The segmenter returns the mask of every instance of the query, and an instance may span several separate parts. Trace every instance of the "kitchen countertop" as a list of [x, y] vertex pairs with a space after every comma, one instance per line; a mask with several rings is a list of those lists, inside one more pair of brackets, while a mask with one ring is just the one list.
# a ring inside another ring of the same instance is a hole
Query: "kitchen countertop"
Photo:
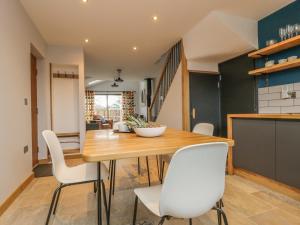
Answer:
[[228, 114], [227, 117], [229, 121], [229, 119], [238, 118], [246, 118], [269, 119], [300, 119], [300, 113], [298, 114]]

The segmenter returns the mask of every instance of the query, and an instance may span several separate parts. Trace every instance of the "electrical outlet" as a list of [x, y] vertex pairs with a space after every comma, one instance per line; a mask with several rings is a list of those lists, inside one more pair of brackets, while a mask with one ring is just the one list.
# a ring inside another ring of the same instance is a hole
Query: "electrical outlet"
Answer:
[[24, 145], [24, 153], [25, 155], [28, 151], [29, 149], [27, 144], [25, 147]]
[[289, 93], [289, 94], [292, 99], [296, 99], [297, 97], [296, 91], [293, 91]]

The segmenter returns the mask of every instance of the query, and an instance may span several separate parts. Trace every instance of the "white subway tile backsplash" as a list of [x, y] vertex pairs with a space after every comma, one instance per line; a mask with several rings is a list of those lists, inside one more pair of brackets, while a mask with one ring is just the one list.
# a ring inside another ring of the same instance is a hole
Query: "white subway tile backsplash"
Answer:
[[300, 83], [294, 83], [294, 89], [292, 89], [296, 91], [300, 90]]
[[281, 92], [282, 88], [282, 87], [287, 86], [288, 86], [289, 91], [290, 90], [294, 90], [294, 85], [292, 84], [287, 84], [285, 85], [280, 85], [269, 87], [269, 93], [272, 93]]
[[296, 98], [298, 99], [294, 99], [294, 105], [296, 106], [300, 106], [300, 98]]
[[259, 102], [259, 107], [265, 107], [269, 106], [269, 101], [259, 101], [258, 104]]
[[258, 90], [258, 94], [261, 95], [261, 94], [265, 94], [269, 93], [268, 90], [270, 88], [266, 87], [264, 88], [259, 88]]
[[272, 93], [268, 94], [269, 96], [268, 95], [268, 100], [277, 100], [281, 99], [281, 93]]
[[269, 106], [293, 106], [294, 104], [294, 100], [292, 99], [283, 99], [279, 100], [275, 100], [269, 101]]
[[259, 108], [259, 113], [265, 114], [274, 113], [281, 113], [281, 111], [280, 107], [263, 107]]
[[277, 100], [281, 99], [281, 94], [279, 93], [273, 93], [269, 94], [262, 94], [258, 96], [258, 100], [260, 101], [273, 100]]
[[[258, 99], [259, 113], [300, 113], [300, 83], [295, 83], [291, 84], [283, 85], [271, 86], [273, 87], [259, 88], [258, 91]], [[283, 86], [288, 86], [289, 91], [296, 91], [296, 98], [294, 99], [282, 99], [281, 96], [282, 87], [285, 87]]]
[[300, 113], [300, 106], [291, 106], [289, 107], [281, 107], [281, 113]]
[[269, 94], [261, 94], [259, 95], [258, 96], [258, 100], [260, 101], [264, 101], [269, 100]]

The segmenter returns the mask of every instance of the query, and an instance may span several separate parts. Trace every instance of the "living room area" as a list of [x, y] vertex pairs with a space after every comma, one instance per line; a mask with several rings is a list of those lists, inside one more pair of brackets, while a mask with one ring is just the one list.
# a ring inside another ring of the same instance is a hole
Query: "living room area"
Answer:
[[[147, 91], [147, 80], [123, 80], [118, 73], [116, 78], [113, 80], [97, 80], [90, 78], [86, 80], [85, 102], [86, 104], [86, 130], [112, 129], [117, 130], [120, 123], [125, 120], [128, 116], [135, 115], [145, 119], [147, 119], [147, 96], [151, 95], [151, 91]], [[153, 82], [152, 78], [149, 82]]]

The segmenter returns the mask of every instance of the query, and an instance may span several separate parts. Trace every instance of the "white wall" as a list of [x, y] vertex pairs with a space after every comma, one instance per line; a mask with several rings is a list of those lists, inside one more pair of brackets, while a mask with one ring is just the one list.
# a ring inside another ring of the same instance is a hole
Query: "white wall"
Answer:
[[[30, 44], [32, 43], [43, 57], [46, 53], [46, 43], [34, 26], [21, 5], [18, 0], [1, 0], [0, 4], [0, 88], [1, 92], [0, 99], [1, 108], [0, 113], [0, 122], [1, 126], [0, 131], [0, 204], [32, 173], [31, 132], [30, 83]], [[26, 145], [29, 145], [29, 150], [25, 155], [22, 148]], [[29, 102], [27, 106], [24, 105], [24, 98], [28, 98]]]
[[[52, 106], [53, 130], [57, 133], [68, 133], [79, 132], [79, 100], [78, 102], [79, 96], [78, 92], [79, 90], [79, 79], [74, 79], [52, 78]], [[65, 72], [71, 74], [78, 74], [78, 66], [60, 65], [53, 65], [52, 73], [63, 73]]]
[[183, 44], [188, 63], [188, 69], [190, 70], [205, 71], [218, 72], [218, 63], [222, 62], [255, 49], [258, 45], [257, 34], [257, 21], [251, 19], [233, 15], [219, 11], [213, 11], [198, 23], [183, 36]]
[[182, 114], [182, 68], [181, 63], [178, 68], [172, 83], [165, 99], [162, 107], [159, 113], [157, 120], [158, 123], [166, 125], [170, 128], [174, 128], [177, 129], [182, 130], [183, 117]]

